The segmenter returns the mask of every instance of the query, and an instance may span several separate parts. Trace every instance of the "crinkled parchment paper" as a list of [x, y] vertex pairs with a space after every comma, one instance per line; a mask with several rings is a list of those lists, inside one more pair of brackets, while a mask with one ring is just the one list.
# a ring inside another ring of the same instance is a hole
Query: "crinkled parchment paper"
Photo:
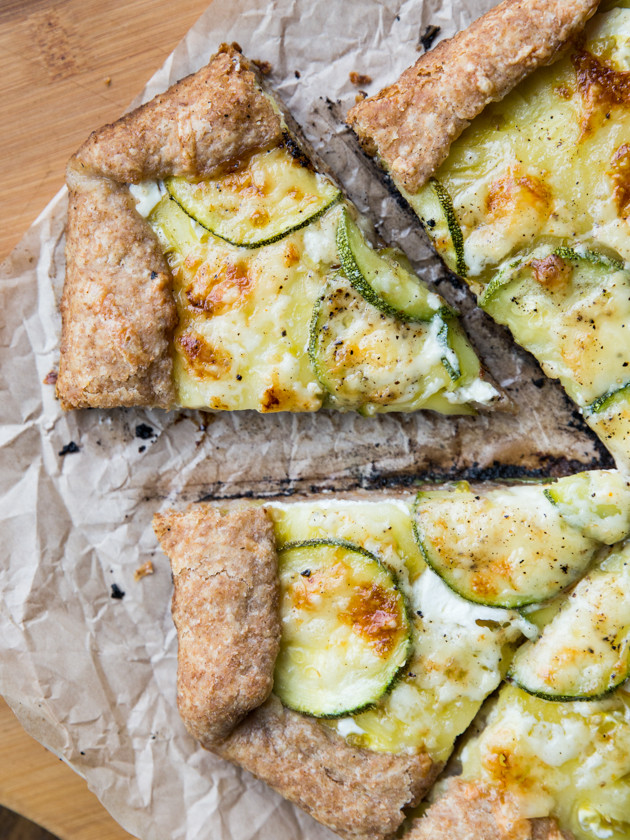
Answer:
[[[176, 639], [170, 616], [171, 580], [167, 561], [159, 551], [150, 525], [152, 512], [177, 500], [410, 482], [419, 477], [511, 475], [547, 467], [560, 471], [611, 464], [555, 383], [544, 380], [535, 363], [469, 303], [433, 257], [415, 221], [390, 195], [339, 120], [356, 97], [348, 76], [351, 70], [372, 75], [371, 93], [392, 80], [416, 58], [419, 37], [431, 23], [448, 36], [492, 5], [492, 1], [406, 0], [272, 0], [267, 4], [253, 0], [215, 1], [146, 88], [143, 101], [203, 64], [222, 41], [238, 41], [247, 55], [272, 64], [270, 83], [286, 102], [312, 144], [338, 176], [357, 204], [374, 215], [385, 238], [398, 240], [430, 280], [465, 313], [465, 322], [490, 370], [511, 395], [516, 411], [455, 420], [427, 414], [366, 418], [328, 413], [295, 416], [135, 410], [62, 412], [45, 377], [58, 363], [59, 327], [58, 304], [64, 269], [65, 192], [61, 192], [37, 221], [3, 267], [0, 283], [1, 422], [0, 481], [2, 530], [0, 576], [0, 689], [27, 730], [79, 772], [117, 820], [131, 833], [147, 840], [329, 839], [333, 835], [251, 777], [198, 748], [180, 723], [175, 704]], [[156, 574], [135, 582], [133, 570], [152, 559]], [[125, 593], [124, 598], [111, 598], [112, 583]]]

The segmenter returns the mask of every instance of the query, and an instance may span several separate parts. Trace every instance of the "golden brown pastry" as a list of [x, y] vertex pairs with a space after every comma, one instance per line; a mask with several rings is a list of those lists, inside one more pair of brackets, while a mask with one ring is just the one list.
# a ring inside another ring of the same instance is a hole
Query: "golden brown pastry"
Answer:
[[263, 508], [239, 508], [221, 512], [210, 504], [199, 504], [182, 513], [173, 511], [156, 515], [153, 524], [163, 549], [171, 561], [174, 583], [172, 611], [178, 634], [178, 707], [187, 728], [204, 747], [244, 767], [343, 837], [380, 840], [393, 833], [404, 819], [403, 808], [417, 804], [431, 786], [441, 766], [424, 751], [397, 755], [353, 747], [342, 737], [313, 719], [286, 708], [271, 693], [280, 635], [277, 560], [271, 520]]
[[463, 31], [422, 56], [392, 85], [355, 105], [348, 114], [348, 121], [369, 153], [378, 156], [395, 179], [409, 192], [416, 192], [446, 158], [451, 144], [488, 103], [500, 99], [534, 69], [553, 60], [557, 54], [595, 12], [600, 0], [504, 0], [500, 4]]

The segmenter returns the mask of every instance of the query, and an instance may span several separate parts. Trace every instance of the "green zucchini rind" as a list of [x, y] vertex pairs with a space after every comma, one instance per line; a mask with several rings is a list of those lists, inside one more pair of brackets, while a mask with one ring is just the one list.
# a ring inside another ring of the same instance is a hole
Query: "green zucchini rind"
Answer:
[[595, 400], [585, 408], [585, 413], [590, 415], [603, 414], [611, 408], [617, 403], [622, 402], [626, 402], [630, 397], [630, 381], [618, 388], [612, 389]]
[[199, 182], [195, 182], [182, 177], [169, 177], [163, 182], [172, 199], [193, 219], [212, 234], [232, 245], [252, 249], [273, 243], [312, 223], [341, 200], [342, 194], [334, 183], [292, 157], [286, 149], [280, 147], [253, 156], [242, 170]]
[[438, 199], [449, 230], [456, 259], [455, 264], [456, 273], [463, 278], [467, 277], [468, 271], [464, 253], [464, 240], [461, 227], [454, 208], [452, 199], [448, 191], [440, 181], [433, 176], [429, 181]]
[[527, 692], [543, 699], [553, 701], [596, 700], [606, 696], [630, 677], [630, 543], [616, 550], [612, 549], [600, 566], [583, 578], [536, 641], [526, 643], [515, 655], [508, 676], [509, 680]]
[[406, 663], [411, 651], [411, 627], [404, 598], [392, 574], [375, 555], [363, 548], [347, 541], [330, 539], [313, 539], [285, 544], [279, 551], [279, 572], [282, 596], [282, 634], [274, 680], [274, 692], [287, 707], [314, 717], [337, 717], [355, 713], [371, 706], [387, 692]]
[[406, 321], [419, 322], [429, 321], [436, 313], [450, 311], [445, 302], [419, 282], [418, 278], [394, 258], [391, 249], [375, 250], [368, 244], [359, 228], [344, 208], [339, 222], [336, 235], [337, 248], [343, 272], [356, 290], [371, 304], [386, 314]]
[[600, 544], [569, 524], [545, 495], [542, 486], [522, 486], [491, 491], [481, 496], [465, 488], [443, 491], [420, 492], [416, 498], [413, 517], [414, 534], [426, 562], [452, 590], [467, 600], [488, 606], [515, 609], [546, 600], [567, 588], [582, 576], [590, 564]]

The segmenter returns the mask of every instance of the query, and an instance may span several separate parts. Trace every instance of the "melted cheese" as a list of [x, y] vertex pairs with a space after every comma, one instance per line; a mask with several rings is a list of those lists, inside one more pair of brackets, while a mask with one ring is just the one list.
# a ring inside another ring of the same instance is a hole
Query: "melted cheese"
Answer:
[[623, 840], [630, 836], [630, 784], [627, 780], [630, 769], [630, 696], [619, 689], [608, 699], [595, 702], [554, 703], [535, 698], [513, 687], [504, 687], [482, 733], [468, 743], [462, 754], [463, 776], [507, 790], [517, 800], [522, 816], [530, 818], [557, 816], [562, 827], [572, 832], [578, 840], [608, 837]]
[[[485, 282], [496, 266], [512, 255], [527, 250], [544, 236], [571, 242], [592, 239], [615, 248], [624, 259], [630, 260], [630, 226], [615, 194], [613, 160], [630, 136], [630, 95], [623, 101], [607, 101], [605, 86], [597, 101], [591, 101], [592, 81], [597, 68], [607, 65], [620, 74], [630, 71], [628, 58], [630, 37], [630, 9], [617, 9], [597, 16], [588, 27], [586, 48], [599, 64], [582, 68], [579, 54], [571, 53], [550, 67], [539, 70], [498, 103], [489, 106], [452, 146], [447, 160], [435, 175], [449, 192], [463, 234], [465, 259], [471, 277]], [[420, 217], [426, 220], [440, 217], [430, 185], [409, 200]], [[440, 252], [453, 248], [448, 233], [441, 229], [442, 241], [435, 241]], [[579, 84], [576, 67], [580, 69], [586, 80]]]
[[455, 737], [469, 725], [486, 696], [495, 689], [501, 679], [506, 651], [523, 631], [536, 632], [517, 612], [470, 605], [454, 594], [426, 567], [413, 537], [409, 502], [404, 501], [372, 502], [351, 502], [334, 500], [313, 503], [271, 504], [267, 508], [273, 519], [278, 544], [298, 540], [332, 538], [348, 540], [376, 554], [394, 573], [415, 617], [413, 630], [414, 650], [405, 673], [375, 708], [341, 720], [331, 720], [326, 723], [355, 745], [393, 752], [412, 752], [424, 746], [436, 760], [445, 760], [452, 749]]
[[[313, 372], [307, 352], [311, 314], [331, 264], [333, 251], [321, 249], [317, 256], [330, 261], [312, 261], [305, 247], [305, 237], [334, 243], [339, 209], [334, 207], [307, 227], [263, 248], [248, 250], [236, 248], [214, 237], [166, 199], [168, 213], [176, 218], [178, 240], [185, 243], [183, 248], [170, 250], [168, 258], [174, 277], [174, 289], [180, 320], [175, 336], [174, 364], [179, 404], [191, 408], [255, 409], [263, 412], [288, 411], [314, 411], [322, 406], [323, 391]], [[172, 240], [164, 242], [165, 248], [172, 248]]]

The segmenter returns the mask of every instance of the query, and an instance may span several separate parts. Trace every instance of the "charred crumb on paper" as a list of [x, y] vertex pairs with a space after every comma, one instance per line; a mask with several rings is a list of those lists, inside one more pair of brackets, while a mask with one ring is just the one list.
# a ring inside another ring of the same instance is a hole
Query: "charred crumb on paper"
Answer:
[[135, 436], [143, 440], [148, 440], [157, 435], [157, 434], [153, 428], [147, 424], [143, 423], [135, 425]]
[[154, 574], [155, 570], [154, 565], [152, 561], [148, 560], [134, 571], [134, 581], [139, 581], [146, 576]]
[[436, 26], [431, 24], [426, 27], [424, 31], [420, 36], [419, 40], [418, 49], [422, 49], [426, 52], [430, 50], [436, 38], [441, 30], [441, 26]]
[[55, 385], [57, 381], [58, 375], [58, 371], [55, 369], [51, 369], [46, 375], [44, 379], [42, 380], [43, 384], [50, 385]]
[[142, 454], [145, 450], [146, 452], [146, 445], [141, 445], [138, 449], [138, 453]]
[[68, 454], [78, 453], [80, 450], [80, 446], [73, 441], [70, 441], [68, 444], [64, 445], [58, 453], [58, 457], [64, 457]]
[[114, 582], [111, 586], [111, 594], [110, 596], [112, 599], [121, 600], [124, 598], [126, 593]]
[[295, 70], [294, 73], [294, 75], [296, 79], [300, 79], [301, 78], [301, 74], [299, 70]]

